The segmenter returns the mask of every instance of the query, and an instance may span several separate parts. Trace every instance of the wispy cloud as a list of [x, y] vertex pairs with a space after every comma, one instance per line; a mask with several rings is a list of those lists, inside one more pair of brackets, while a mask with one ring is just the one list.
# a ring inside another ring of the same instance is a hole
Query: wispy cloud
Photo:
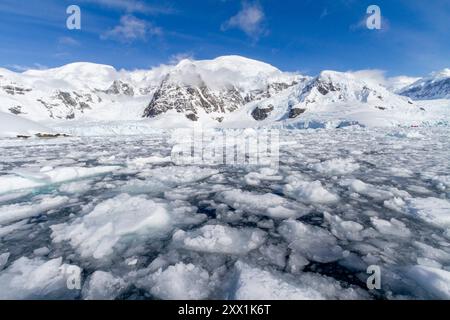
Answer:
[[34, 63], [34, 64], [30, 66], [14, 64], [5, 66], [9, 69], [19, 72], [24, 72], [30, 70], [43, 70], [48, 69], [48, 67], [44, 65], [38, 63]]
[[119, 25], [101, 35], [101, 39], [111, 39], [116, 40], [123, 43], [131, 43], [139, 40], [144, 41], [148, 39], [148, 37], [162, 35], [162, 29], [156, 26], [151, 23], [144, 20], [138, 18], [132, 15], [126, 15], [121, 17]]
[[137, 0], [84, 0], [84, 1], [98, 4], [107, 7], [119, 10], [124, 10], [128, 13], [135, 13], [158, 14], [168, 14], [173, 13], [176, 11], [170, 6], [153, 4], [149, 4], [148, 2]]
[[243, 2], [241, 10], [238, 13], [222, 24], [221, 30], [224, 31], [231, 29], [239, 29], [246, 33], [247, 35], [256, 40], [262, 35], [267, 32], [264, 26], [265, 14], [263, 9], [261, 5], [257, 2], [251, 3], [247, 2]]
[[416, 77], [412, 77], [403, 75], [394, 77], [386, 77], [386, 71], [377, 69], [365, 69], [367, 70], [347, 71], [357, 77], [366, 81], [366, 82], [378, 84], [395, 91], [405, 87], [421, 78]]
[[71, 37], [65, 36], [64, 37], [60, 37], [58, 40], [58, 45], [63, 46], [79, 46], [81, 43], [75, 39]]
[[184, 53], [179, 53], [171, 55], [169, 59], [169, 64], [177, 64], [181, 61], [187, 59], [193, 60], [194, 58], [194, 57], [193, 53], [189, 52], [182, 52]]

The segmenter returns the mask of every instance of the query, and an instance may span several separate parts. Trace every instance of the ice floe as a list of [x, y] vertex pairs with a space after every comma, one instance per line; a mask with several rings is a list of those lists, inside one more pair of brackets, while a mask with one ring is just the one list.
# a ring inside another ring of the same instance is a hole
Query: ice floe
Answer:
[[75, 298], [78, 294], [77, 290], [72, 290], [68, 285], [68, 275], [65, 271], [68, 267], [75, 268], [79, 267], [62, 263], [62, 258], [58, 258], [46, 261], [39, 258], [31, 259], [23, 257], [15, 261], [0, 274], [0, 299], [51, 299], [62, 298], [71, 299]]
[[450, 228], [450, 202], [447, 200], [438, 198], [430, 197], [428, 198], [417, 198], [409, 199], [407, 207], [407, 213], [418, 218], [442, 228]]
[[305, 224], [299, 221], [289, 220], [285, 220], [280, 226], [278, 230], [280, 234], [288, 241], [290, 248], [303, 254], [307, 259], [324, 263], [335, 261], [343, 257], [343, 250], [337, 243], [337, 239], [329, 232], [325, 229], [315, 226]]
[[250, 266], [246, 263], [240, 261], [236, 263], [236, 278], [235, 290], [229, 298], [241, 300], [314, 300], [337, 299], [356, 299], [365, 297], [364, 293], [357, 289], [351, 288], [344, 288], [335, 280], [317, 275], [305, 273], [297, 277], [290, 277], [273, 271], [269, 271]]
[[177, 263], [176, 265], [170, 266], [164, 270], [159, 270], [150, 276], [151, 287], [150, 292], [158, 298], [169, 300], [198, 300], [207, 298], [210, 290], [210, 278], [208, 272], [200, 267], [191, 264]]
[[33, 203], [25, 204], [16, 204], [0, 206], [0, 225], [10, 224], [9, 223], [39, 215], [47, 211], [60, 207], [69, 202], [70, 198], [62, 196], [57, 196], [55, 197], [36, 197]]
[[235, 228], [219, 225], [207, 225], [195, 230], [186, 232], [181, 230], [177, 231], [173, 236], [173, 240], [174, 244], [185, 249], [203, 252], [219, 253], [239, 255], [247, 254], [248, 252], [257, 248], [263, 244], [265, 240], [265, 232], [258, 229], [239, 228]]
[[441, 299], [450, 300], [450, 272], [448, 271], [436, 268], [418, 265], [416, 266], [410, 267], [407, 273], [409, 277], [415, 281], [432, 296], [430, 297], [436, 299]]
[[307, 213], [303, 211], [297, 210], [295, 206], [283, 197], [271, 193], [259, 194], [258, 193], [245, 191], [235, 189], [222, 192], [218, 194], [217, 199], [222, 202], [227, 204], [234, 209], [241, 210], [250, 214], [257, 214], [266, 216], [277, 219], [283, 219], [295, 217], [298, 217]]
[[82, 290], [82, 298], [86, 300], [113, 300], [125, 289], [126, 285], [124, 281], [120, 278], [116, 277], [109, 272], [101, 271], [95, 271], [87, 280]]
[[122, 194], [98, 204], [90, 213], [71, 222], [51, 226], [53, 242], [69, 241], [82, 257], [92, 257], [96, 259], [106, 258], [112, 254], [116, 245], [126, 245], [127, 240], [132, 243], [133, 238], [139, 238], [142, 242], [146, 239], [157, 238], [166, 236], [171, 227], [178, 224], [194, 224], [204, 220], [204, 215], [194, 215], [195, 209], [186, 204], [180, 203], [168, 203], [164, 201], [148, 199], [144, 196], [130, 196], [126, 194]]
[[284, 193], [289, 196], [293, 197], [299, 201], [307, 203], [330, 203], [338, 201], [339, 197], [326, 189], [325, 189], [320, 181], [302, 181], [295, 178], [293, 179], [288, 179], [288, 184], [284, 188]]
[[330, 175], [346, 175], [351, 173], [359, 169], [361, 167], [352, 160], [354, 159], [347, 159], [337, 158], [335, 159], [327, 160], [323, 162], [310, 165], [313, 169], [323, 174]]
[[72, 180], [80, 179], [92, 176], [108, 173], [121, 168], [116, 166], [98, 166], [96, 167], [59, 167], [55, 168], [49, 167], [44, 167], [38, 171], [34, 171], [16, 170], [11, 174], [0, 176], [0, 194], [3, 193], [15, 191], [23, 189], [41, 187], [50, 184], [54, 184]]

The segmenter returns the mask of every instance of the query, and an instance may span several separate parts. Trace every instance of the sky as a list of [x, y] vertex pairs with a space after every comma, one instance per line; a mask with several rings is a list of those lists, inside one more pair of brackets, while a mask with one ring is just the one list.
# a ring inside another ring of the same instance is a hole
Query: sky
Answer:
[[[421, 76], [450, 66], [450, 1], [444, 0], [258, 0], [163, 0], [156, 1], [128, 0], [0, 0], [0, 66], [17, 71], [48, 68], [81, 61], [112, 65], [118, 69], [146, 69], [162, 64], [172, 64], [184, 58], [209, 59], [224, 55], [240, 55], [270, 63], [284, 71], [295, 71], [313, 75], [323, 70], [351, 71], [367, 69], [383, 70], [390, 76], [402, 75]], [[66, 23], [70, 15], [66, 11], [70, 5], [78, 5], [81, 11], [81, 30], [68, 30]], [[381, 11], [381, 29], [368, 29], [365, 21], [370, 17], [366, 9], [371, 5], [378, 5]]]

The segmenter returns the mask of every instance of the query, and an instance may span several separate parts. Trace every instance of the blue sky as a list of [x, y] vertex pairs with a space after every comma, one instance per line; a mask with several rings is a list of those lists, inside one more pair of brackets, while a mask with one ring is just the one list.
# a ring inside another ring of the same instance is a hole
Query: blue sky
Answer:
[[[192, 57], [196, 59], [208, 59], [223, 55], [235, 54], [265, 61], [285, 71], [299, 71], [312, 75], [324, 69], [330, 69], [342, 71], [366, 69], [386, 70], [389, 76], [400, 75], [422, 75], [450, 66], [450, 1], [446, 0], [283, 0], [246, 0], [165, 0], [155, 1], [133, 0], [0, 0], [0, 66], [12, 69], [42, 68], [53, 67], [76, 61], [87, 61], [112, 65], [118, 68], [135, 69], [148, 68], [164, 63], [173, 63], [182, 57]], [[372, 4], [380, 6], [382, 17], [382, 30], [370, 30], [365, 27], [367, 7]], [[81, 8], [81, 30], [68, 30], [66, 26], [66, 8], [73, 3]]]

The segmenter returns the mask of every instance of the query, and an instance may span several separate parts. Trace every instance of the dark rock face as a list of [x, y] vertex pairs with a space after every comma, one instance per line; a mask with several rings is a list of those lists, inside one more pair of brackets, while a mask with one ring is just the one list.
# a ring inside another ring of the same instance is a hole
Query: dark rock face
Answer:
[[17, 115], [21, 114], [25, 114], [22, 110], [22, 106], [15, 106], [10, 108], [9, 107], [9, 111], [14, 114]]
[[170, 82], [169, 79], [165, 79], [155, 93], [150, 103], [144, 111], [143, 117], [154, 117], [170, 110], [174, 110], [180, 113], [185, 113], [187, 118], [196, 122], [200, 109], [207, 113], [226, 113], [235, 111], [240, 107], [245, 104], [245, 102], [238, 90], [234, 87], [229, 88], [221, 91], [211, 91], [206, 85], [198, 86], [194, 86], [182, 85]]
[[413, 85], [407, 88], [400, 92], [400, 94], [411, 98], [415, 100], [423, 100], [434, 99], [445, 98], [450, 96], [450, 78], [446, 78], [441, 80], [435, 81], [427, 81], [419, 85], [415, 86]]
[[77, 101], [73, 98], [72, 98], [71, 94], [67, 92], [62, 92], [62, 91], [58, 93], [56, 97], [62, 101], [66, 106], [70, 106], [74, 107], [77, 105]]
[[129, 96], [134, 96], [134, 89], [128, 84], [118, 80], [115, 80], [111, 86], [110, 88], [105, 91], [103, 91], [107, 94], [117, 95], [122, 94]]
[[91, 109], [89, 103], [93, 103], [93, 98], [90, 93], [86, 94], [82, 94], [75, 92], [56, 91], [54, 95], [46, 99], [38, 99], [37, 101], [41, 103], [47, 110], [51, 118], [66, 119], [74, 119], [76, 115], [76, 110], [82, 113], [86, 110]]
[[319, 78], [307, 85], [303, 90], [304, 92], [308, 92], [312, 90], [312, 88], [316, 87], [319, 93], [323, 95], [327, 95], [330, 92], [334, 92], [342, 90], [336, 85], [333, 82], [325, 81]]
[[260, 121], [265, 120], [274, 109], [273, 105], [269, 105], [268, 107], [264, 108], [257, 107], [253, 110], [251, 114], [254, 119], [258, 121]]
[[5, 92], [11, 95], [23, 95], [28, 92], [32, 91], [32, 89], [29, 89], [16, 86], [12, 85], [7, 85], [2, 87]]
[[293, 119], [304, 113], [306, 110], [307, 109], [296, 108], [292, 108], [289, 112], [288, 118]]
[[[269, 84], [265, 90], [257, 90], [244, 94], [237, 88], [233, 86], [219, 90], [212, 90], [205, 85], [202, 81], [199, 86], [183, 85], [178, 83], [172, 82], [169, 75], [162, 82], [160, 86], [156, 91], [151, 101], [144, 112], [143, 117], [154, 117], [170, 110], [174, 110], [180, 113], [184, 113], [190, 119], [196, 121], [200, 110], [208, 114], [215, 113], [230, 113], [235, 111], [247, 103], [268, 98], [298, 83], [295, 82], [290, 83], [275, 83]], [[263, 117], [267, 117], [271, 110], [260, 111], [256, 111], [256, 117], [263, 121]], [[223, 117], [216, 117], [217, 122], [223, 120]], [[268, 113], [264, 116], [264, 112]]]
[[265, 90], [255, 90], [249, 93], [245, 96], [244, 101], [247, 103], [254, 101], [258, 101], [260, 100], [269, 98], [279, 93], [284, 90], [297, 84], [299, 83], [295, 81], [291, 82], [293, 83], [272, 83], [266, 86]]

